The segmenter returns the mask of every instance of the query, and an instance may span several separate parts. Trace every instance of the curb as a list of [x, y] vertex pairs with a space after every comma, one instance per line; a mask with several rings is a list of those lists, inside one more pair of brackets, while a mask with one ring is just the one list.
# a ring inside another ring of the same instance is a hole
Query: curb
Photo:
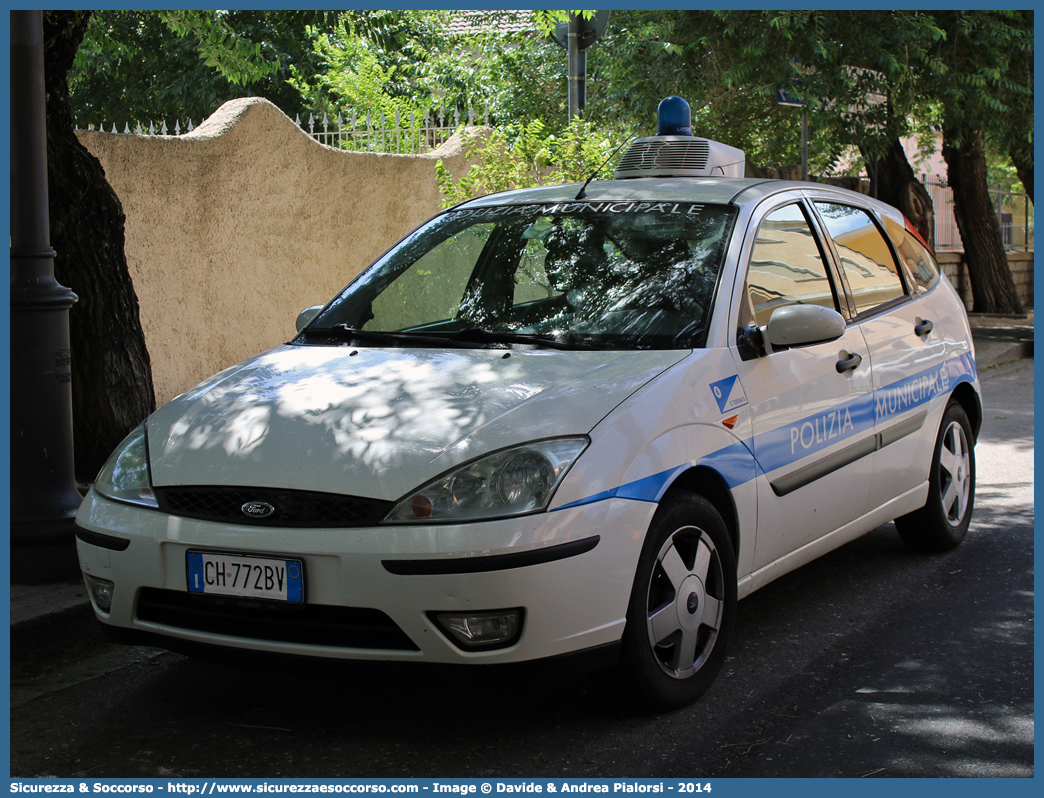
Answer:
[[47, 585], [11, 585], [11, 602], [10, 665], [12, 678], [24, 677], [31, 668], [43, 666], [53, 660], [73, 655], [85, 646], [105, 639], [96, 619], [84, 583], [78, 580], [74, 583], [63, 583]]
[[976, 369], [980, 371], [1004, 363], [1021, 359], [1033, 359], [1034, 355], [1032, 338], [1028, 340], [1022, 340], [999, 338], [988, 338], [975, 336]]

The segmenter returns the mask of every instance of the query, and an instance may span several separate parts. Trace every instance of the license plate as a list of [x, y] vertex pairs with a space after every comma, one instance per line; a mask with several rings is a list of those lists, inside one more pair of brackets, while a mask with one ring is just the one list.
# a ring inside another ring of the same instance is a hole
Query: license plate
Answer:
[[196, 594], [244, 597], [302, 603], [304, 594], [303, 585], [303, 570], [301, 561], [210, 552], [189, 551], [187, 555], [187, 569], [189, 593]]

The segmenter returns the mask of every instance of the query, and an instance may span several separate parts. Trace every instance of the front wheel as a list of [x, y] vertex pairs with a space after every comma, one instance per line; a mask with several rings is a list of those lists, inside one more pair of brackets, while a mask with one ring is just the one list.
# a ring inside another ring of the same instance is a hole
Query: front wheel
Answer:
[[697, 700], [711, 685], [722, 666], [735, 619], [737, 600], [736, 565], [732, 542], [719, 513], [705, 498], [691, 493], [676, 493], [665, 498], [654, 516], [640, 557], [630, 601], [623, 641], [622, 665], [631, 690], [642, 705], [659, 711], [683, 707]]
[[928, 499], [924, 507], [894, 521], [901, 538], [908, 546], [921, 551], [945, 551], [956, 547], [964, 538], [969, 526], [973, 508], [975, 479], [975, 462], [971, 426], [963, 407], [952, 401], [944, 414], [934, 451], [929, 479]]

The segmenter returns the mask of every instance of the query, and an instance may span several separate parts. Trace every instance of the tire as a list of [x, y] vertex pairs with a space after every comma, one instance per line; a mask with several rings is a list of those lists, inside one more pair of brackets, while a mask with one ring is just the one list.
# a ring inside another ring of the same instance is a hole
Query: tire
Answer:
[[736, 562], [731, 539], [718, 511], [704, 498], [692, 493], [668, 494], [653, 517], [638, 564], [624, 630], [621, 668], [627, 689], [642, 708], [660, 711], [688, 706], [706, 692], [721, 669], [735, 620], [737, 600]]
[[929, 490], [927, 502], [921, 509], [896, 519], [895, 524], [901, 538], [910, 547], [919, 551], [937, 552], [951, 550], [961, 543], [967, 533], [973, 509], [975, 485], [975, 461], [971, 426], [963, 407], [951, 401], [944, 414], [935, 445], [929, 477]]

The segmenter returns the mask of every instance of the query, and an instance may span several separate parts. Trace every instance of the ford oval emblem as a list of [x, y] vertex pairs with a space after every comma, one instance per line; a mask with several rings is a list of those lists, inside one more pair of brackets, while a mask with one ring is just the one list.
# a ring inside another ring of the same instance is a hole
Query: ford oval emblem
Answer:
[[261, 519], [270, 517], [275, 512], [276, 508], [272, 505], [268, 503], [259, 501], [251, 501], [242, 505], [241, 509], [242, 513], [248, 517]]

